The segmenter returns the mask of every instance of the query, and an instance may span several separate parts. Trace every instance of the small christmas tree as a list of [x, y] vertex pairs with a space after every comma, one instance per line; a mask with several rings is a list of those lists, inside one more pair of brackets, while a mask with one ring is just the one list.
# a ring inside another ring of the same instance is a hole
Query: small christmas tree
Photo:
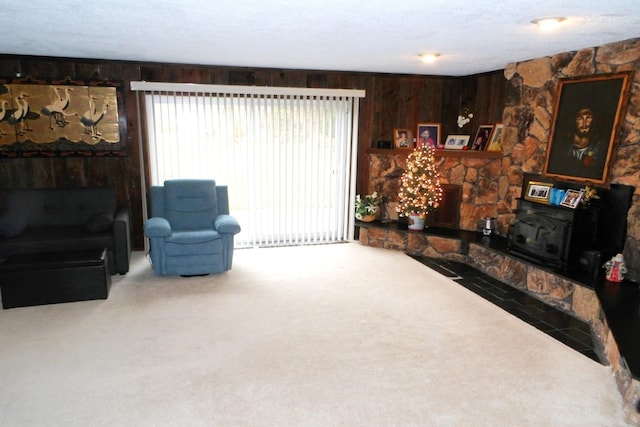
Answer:
[[435, 164], [434, 148], [431, 146], [423, 146], [414, 150], [408, 157], [407, 162], [407, 167], [401, 178], [401, 188], [399, 194], [399, 204], [396, 208], [397, 212], [403, 216], [407, 216], [413, 215], [423, 217], [438, 207], [442, 197], [439, 174], [436, 169]]

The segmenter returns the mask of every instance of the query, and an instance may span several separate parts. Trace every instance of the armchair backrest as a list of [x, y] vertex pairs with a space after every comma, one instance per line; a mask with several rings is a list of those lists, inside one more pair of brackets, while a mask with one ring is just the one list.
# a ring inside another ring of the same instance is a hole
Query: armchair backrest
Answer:
[[151, 188], [151, 209], [153, 217], [163, 217], [167, 219], [174, 230], [189, 230], [207, 228], [211, 228], [216, 217], [220, 214], [228, 213], [228, 199], [226, 186], [216, 187], [214, 180], [194, 179], [165, 180], [164, 186], [155, 186]]

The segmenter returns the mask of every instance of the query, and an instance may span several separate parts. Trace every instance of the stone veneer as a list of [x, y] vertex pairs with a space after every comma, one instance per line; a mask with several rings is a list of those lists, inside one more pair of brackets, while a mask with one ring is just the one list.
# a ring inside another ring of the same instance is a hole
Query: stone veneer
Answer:
[[[544, 167], [558, 82], [560, 78], [585, 76], [640, 70], [640, 38], [580, 50], [508, 65], [504, 74], [509, 83], [502, 120], [505, 126], [503, 133], [503, 158], [480, 158], [465, 156], [436, 157], [443, 183], [462, 185], [459, 229], [474, 231], [479, 219], [486, 216], [497, 217], [497, 233], [504, 236], [514, 218], [517, 198], [521, 196], [523, 173], [541, 173]], [[631, 75], [630, 96], [622, 126], [621, 138], [613, 150], [609, 182], [637, 187], [628, 216], [628, 234], [624, 252], [630, 280], [638, 281], [640, 277], [640, 207], [640, 72]], [[370, 190], [382, 193], [393, 202], [398, 192], [399, 179], [406, 164], [406, 155], [371, 153], [370, 158]]]
[[541, 173], [544, 167], [555, 105], [559, 78], [573, 78], [631, 71], [629, 100], [623, 117], [619, 141], [613, 148], [608, 181], [612, 183], [626, 184], [636, 188], [628, 218], [627, 238], [624, 250], [629, 279], [636, 281], [640, 279], [640, 224], [640, 139], [640, 72], [640, 38], [636, 38], [578, 51], [562, 53], [553, 56], [509, 65], [505, 70], [505, 76], [511, 85], [511, 93], [507, 96], [503, 119], [508, 130], [503, 148], [505, 157], [504, 172], [510, 178], [509, 202], [519, 195], [521, 182], [515, 179], [522, 172]]
[[636, 409], [636, 405], [640, 396], [640, 382], [634, 380], [625, 362], [621, 359], [619, 350], [612, 332], [608, 325], [604, 311], [594, 290], [579, 283], [554, 274], [536, 266], [484, 245], [461, 238], [445, 237], [418, 232], [411, 232], [391, 226], [378, 226], [374, 225], [360, 226], [359, 235], [359, 242], [364, 245], [389, 249], [400, 250], [412, 255], [449, 259], [466, 263], [493, 277], [518, 289], [522, 290], [548, 304], [569, 313], [590, 324], [600, 350], [601, 357], [605, 357], [612, 368], [620, 392], [623, 398], [628, 421], [640, 425], [640, 415]]

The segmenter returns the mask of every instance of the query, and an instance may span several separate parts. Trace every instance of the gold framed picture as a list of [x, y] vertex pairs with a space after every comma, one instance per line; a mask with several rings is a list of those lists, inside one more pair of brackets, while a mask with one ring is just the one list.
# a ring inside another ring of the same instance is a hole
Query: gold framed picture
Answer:
[[494, 127], [493, 131], [491, 135], [489, 143], [486, 148], [486, 151], [502, 151], [502, 136], [504, 128], [504, 124], [500, 123], [496, 123]]
[[400, 150], [413, 150], [413, 145], [412, 134], [409, 129], [399, 128], [395, 128], [393, 134], [394, 148]]
[[4, 120], [0, 120], [0, 157], [62, 157], [79, 156], [83, 157], [126, 156], [127, 149], [126, 126], [127, 122], [124, 104], [124, 90], [121, 82], [70, 80], [61, 81], [0, 78], [0, 109], [4, 110]]
[[576, 180], [601, 184], [606, 182], [609, 164], [614, 145], [619, 137], [619, 131], [623, 117], [623, 111], [628, 100], [630, 74], [625, 72], [616, 74], [560, 80], [558, 90], [544, 171], [544, 175], [557, 178]]
[[443, 148], [443, 145], [441, 143], [440, 133], [441, 125], [440, 123], [419, 123], [417, 127], [417, 147], [420, 148], [426, 145], [432, 146], [435, 148]]
[[525, 196], [524, 198], [527, 200], [545, 204], [550, 204], [550, 195], [553, 185], [549, 183], [542, 182], [538, 182], [530, 181], [528, 184]]

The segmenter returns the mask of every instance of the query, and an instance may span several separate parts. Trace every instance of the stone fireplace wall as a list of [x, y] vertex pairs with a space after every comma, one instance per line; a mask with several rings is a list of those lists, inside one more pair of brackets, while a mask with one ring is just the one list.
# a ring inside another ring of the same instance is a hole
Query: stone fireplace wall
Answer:
[[[502, 157], [481, 157], [469, 152], [436, 157], [443, 182], [462, 186], [459, 229], [475, 231], [479, 219], [488, 216], [497, 217], [497, 233], [504, 236], [515, 216], [516, 199], [521, 196], [523, 173], [542, 173], [546, 157], [557, 87], [559, 79], [632, 71], [629, 101], [626, 109], [619, 141], [613, 148], [609, 182], [629, 185], [636, 188], [632, 206], [628, 215], [628, 228], [624, 254], [628, 270], [627, 277], [637, 282], [640, 278], [640, 210], [640, 38], [639, 38], [507, 65], [504, 75], [508, 83], [502, 120], [504, 124]], [[370, 154], [370, 189], [380, 192], [393, 201], [398, 192], [399, 179], [406, 164], [406, 155], [390, 154], [376, 152]]]
[[[448, 153], [446, 157], [435, 156], [442, 183], [458, 185], [462, 187], [462, 198], [460, 206], [460, 221], [459, 228], [465, 230], [476, 230], [479, 219], [489, 216], [497, 218], [499, 212], [510, 212], [511, 202], [507, 203], [510, 188], [508, 180], [501, 176], [503, 162], [502, 158], [475, 157], [472, 152], [466, 152], [458, 156]], [[401, 176], [406, 166], [407, 155], [387, 154], [370, 154], [370, 172], [371, 188], [388, 197], [392, 203], [397, 201]], [[506, 228], [502, 227], [505, 232]]]
[[628, 272], [627, 276], [634, 281], [640, 279], [640, 187], [640, 88], [640, 38], [636, 38], [578, 51], [562, 53], [556, 55], [518, 63], [509, 64], [505, 70], [505, 77], [510, 83], [504, 109], [503, 120], [508, 131], [505, 135], [503, 173], [511, 179], [509, 194], [504, 202], [514, 208], [513, 199], [519, 196], [521, 191], [517, 179], [522, 172], [541, 173], [544, 167], [555, 105], [558, 79], [631, 71], [630, 95], [617, 145], [613, 147], [609, 182], [629, 185], [636, 188], [631, 209], [628, 214], [627, 238], [624, 251]]

